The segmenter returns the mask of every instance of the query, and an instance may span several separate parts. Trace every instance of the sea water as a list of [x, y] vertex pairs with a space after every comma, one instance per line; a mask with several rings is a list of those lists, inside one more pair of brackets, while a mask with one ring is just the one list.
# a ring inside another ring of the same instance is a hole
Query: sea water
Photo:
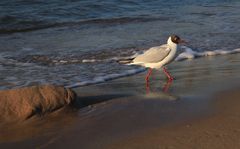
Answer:
[[104, 1], [92, 0], [53, 0], [49, 1], [39, 0], [34, 1], [22, 0], [0, 0], [0, 89], [7, 89], [40, 84], [48, 83], [70, 87], [74, 87], [102, 82], [121, 77], [123, 77], [144, 71], [142, 67], [124, 65], [117, 62], [120, 59], [131, 57], [146, 50], [151, 47], [165, 44], [169, 35], [176, 34], [189, 42], [187, 46], [182, 46], [178, 56], [175, 62], [187, 59], [192, 59], [203, 56], [210, 56], [222, 54], [230, 54], [239, 52], [240, 44], [240, 2], [237, 0], [231, 0], [227, 1], [221, 0], [160, 0], [156, 1], [148, 0], [141, 0], [137, 1], [129, 0], [108, 0]]

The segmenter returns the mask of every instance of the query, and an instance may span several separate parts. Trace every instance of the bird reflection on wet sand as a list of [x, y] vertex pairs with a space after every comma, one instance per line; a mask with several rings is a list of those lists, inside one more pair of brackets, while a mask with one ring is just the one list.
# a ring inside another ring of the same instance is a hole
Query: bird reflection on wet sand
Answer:
[[[173, 80], [172, 79], [168, 79], [166, 83], [164, 84], [162, 88], [162, 92], [167, 93], [169, 92], [169, 89], [171, 85], [173, 82]], [[145, 83], [146, 87], [146, 93], [148, 94], [152, 92], [149, 81], [147, 79]]]

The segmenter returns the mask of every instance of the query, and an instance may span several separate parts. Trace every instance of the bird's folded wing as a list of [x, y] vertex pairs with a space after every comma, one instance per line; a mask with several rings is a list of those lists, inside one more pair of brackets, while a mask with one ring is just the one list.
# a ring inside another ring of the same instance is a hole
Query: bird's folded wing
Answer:
[[136, 62], [151, 63], [156, 63], [161, 61], [170, 53], [170, 49], [168, 45], [163, 45], [161, 46], [153, 47], [148, 50], [142, 54], [136, 57], [133, 61]]

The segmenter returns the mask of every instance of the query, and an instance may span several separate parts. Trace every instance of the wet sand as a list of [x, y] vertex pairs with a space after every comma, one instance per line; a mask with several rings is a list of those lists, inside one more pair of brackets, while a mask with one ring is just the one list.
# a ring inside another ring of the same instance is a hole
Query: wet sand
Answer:
[[240, 115], [239, 111], [240, 99], [240, 88], [226, 92], [218, 94], [214, 99], [213, 104], [215, 110], [214, 114], [208, 117], [187, 121], [180, 124], [172, 124], [159, 128], [152, 129], [152, 130], [117, 141], [103, 148], [112, 148], [116, 149], [121, 148], [131, 149], [133, 148], [142, 149], [149, 148], [153, 149], [157, 148], [164, 149], [170, 149], [174, 148], [179, 149], [193, 149], [191, 148], [200, 149], [206, 148], [211, 149], [227, 149], [225, 148], [238, 149], [240, 146]]
[[145, 72], [134, 76], [115, 80], [96, 85], [83, 87], [75, 89], [78, 95], [79, 101], [75, 108], [61, 109], [46, 117], [34, 117], [26, 122], [8, 125], [4, 124], [0, 124], [0, 148], [82, 148], [86, 149], [91, 148], [194, 148], [240, 148], [240, 120], [239, 116], [240, 110], [238, 107], [240, 94], [240, 72], [239, 68], [240, 62], [240, 54], [232, 55], [202, 58], [194, 60], [173, 63], [168, 67], [176, 79], [172, 82], [166, 81], [161, 71], [155, 71], [147, 88], [144, 79]]

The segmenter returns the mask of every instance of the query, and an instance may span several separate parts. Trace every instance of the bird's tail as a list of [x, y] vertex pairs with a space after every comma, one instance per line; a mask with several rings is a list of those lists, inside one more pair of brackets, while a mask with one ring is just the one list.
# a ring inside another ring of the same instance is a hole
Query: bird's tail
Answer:
[[128, 64], [132, 63], [135, 57], [133, 58], [118, 59], [120, 60], [116, 61], [121, 64]]

